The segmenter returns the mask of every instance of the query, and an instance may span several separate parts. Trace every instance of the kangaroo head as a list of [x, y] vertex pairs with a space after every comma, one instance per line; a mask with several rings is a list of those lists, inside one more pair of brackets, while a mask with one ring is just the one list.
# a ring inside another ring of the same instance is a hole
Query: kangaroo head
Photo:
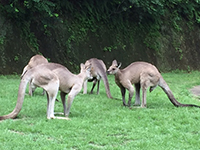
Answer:
[[121, 63], [118, 65], [116, 60], [113, 60], [112, 64], [107, 71], [108, 74], [116, 74], [121, 66]]
[[81, 73], [85, 73], [86, 77], [86, 81], [88, 79], [92, 79], [93, 78], [91, 74], [91, 64], [87, 62], [85, 64], [81, 63], [80, 68], [81, 66]]

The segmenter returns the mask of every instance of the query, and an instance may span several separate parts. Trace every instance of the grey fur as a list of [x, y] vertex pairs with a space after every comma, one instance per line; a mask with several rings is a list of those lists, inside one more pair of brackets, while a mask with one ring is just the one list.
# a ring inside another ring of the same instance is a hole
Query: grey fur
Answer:
[[142, 102], [141, 107], [146, 107], [146, 92], [148, 87], [150, 87], [150, 92], [151, 92], [158, 86], [160, 86], [167, 95], [169, 99], [173, 104], [174, 106], [179, 107], [199, 107], [200, 109], [200, 106], [195, 105], [191, 104], [182, 104], [177, 101], [169, 87], [155, 66], [149, 63], [145, 62], [135, 62], [123, 69], [119, 69], [118, 64], [116, 60], [114, 60], [108, 70], [109, 75], [110, 74], [114, 74], [115, 76], [115, 81], [116, 83], [119, 87], [121, 91], [123, 103], [126, 107], [125, 96], [126, 88], [129, 92], [129, 97], [128, 106], [130, 106], [132, 97], [133, 97], [134, 89], [132, 85], [133, 83], [135, 86], [136, 92], [136, 96], [135, 105], [140, 105], [140, 88], [142, 88]]

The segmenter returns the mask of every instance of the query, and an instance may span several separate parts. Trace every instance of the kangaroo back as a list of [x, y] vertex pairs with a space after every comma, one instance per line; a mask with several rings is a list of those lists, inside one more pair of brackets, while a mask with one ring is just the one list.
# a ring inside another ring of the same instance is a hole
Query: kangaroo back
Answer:
[[196, 107], [200, 108], [200, 106], [195, 105], [191, 104], [183, 104], [178, 102], [175, 98], [172, 92], [169, 87], [165, 81], [162, 76], [160, 78], [159, 85], [167, 95], [173, 105], [177, 107]]
[[44, 63], [48, 63], [48, 61], [44, 56], [40, 55], [36, 54], [38, 55], [34, 55], [33, 58], [32, 56], [28, 64], [25, 66], [21, 75], [21, 79], [25, 73], [32, 68], [36, 66]]

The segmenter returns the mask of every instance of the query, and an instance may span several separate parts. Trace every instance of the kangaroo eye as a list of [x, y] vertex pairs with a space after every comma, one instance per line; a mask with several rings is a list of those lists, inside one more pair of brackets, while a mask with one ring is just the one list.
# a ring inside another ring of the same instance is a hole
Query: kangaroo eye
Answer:
[[116, 68], [112, 68], [113, 72], [115, 69]]

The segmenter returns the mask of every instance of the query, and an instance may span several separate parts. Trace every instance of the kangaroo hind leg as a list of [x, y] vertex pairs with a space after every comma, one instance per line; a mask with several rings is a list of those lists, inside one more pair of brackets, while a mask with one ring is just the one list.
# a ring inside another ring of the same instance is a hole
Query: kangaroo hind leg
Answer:
[[142, 90], [142, 102], [141, 107], [144, 108], [147, 106], [146, 101], [146, 96], [147, 88], [151, 86], [152, 86], [149, 78], [148, 74], [144, 73], [141, 73], [140, 78], [140, 83]]
[[71, 106], [75, 97], [81, 90], [81, 86], [79, 84], [75, 84], [72, 88], [68, 95], [67, 102], [67, 106], [65, 114], [65, 116], [69, 116]]
[[62, 102], [64, 110], [64, 114], [66, 117], [66, 93], [62, 92], [60, 92], [60, 95]]
[[122, 99], [124, 107], [125, 106], [128, 106], [126, 105], [125, 96], [126, 90], [123, 86], [119, 86], [121, 91]]
[[55, 101], [57, 96], [59, 85], [58, 83], [56, 86], [56, 83], [50, 83], [52, 84], [48, 84], [48, 88], [45, 88], [47, 95], [47, 101], [48, 99], [47, 108], [47, 119], [55, 119], [54, 113], [54, 109]]
[[90, 93], [91, 94], [93, 94], [93, 91], [96, 85], [97, 81], [96, 77], [93, 81], [93, 85], [91, 90]]
[[41, 87], [46, 91], [47, 97], [47, 119], [53, 119], [55, 118], [54, 113], [54, 108], [55, 102], [59, 88], [59, 81], [56, 76], [52, 76], [52, 78], [46, 78], [46, 81], [42, 82], [45, 84], [41, 84], [40, 87]]
[[128, 82], [124, 82], [125, 89], [126, 88], [129, 92], [129, 96], [128, 105], [130, 108], [131, 104], [131, 100], [133, 96], [134, 93], [134, 89], [130, 81], [126, 81]]
[[139, 84], [135, 84], [136, 93], [135, 100], [135, 104], [134, 105], [136, 106], [140, 105], [140, 84], [138, 83]]

